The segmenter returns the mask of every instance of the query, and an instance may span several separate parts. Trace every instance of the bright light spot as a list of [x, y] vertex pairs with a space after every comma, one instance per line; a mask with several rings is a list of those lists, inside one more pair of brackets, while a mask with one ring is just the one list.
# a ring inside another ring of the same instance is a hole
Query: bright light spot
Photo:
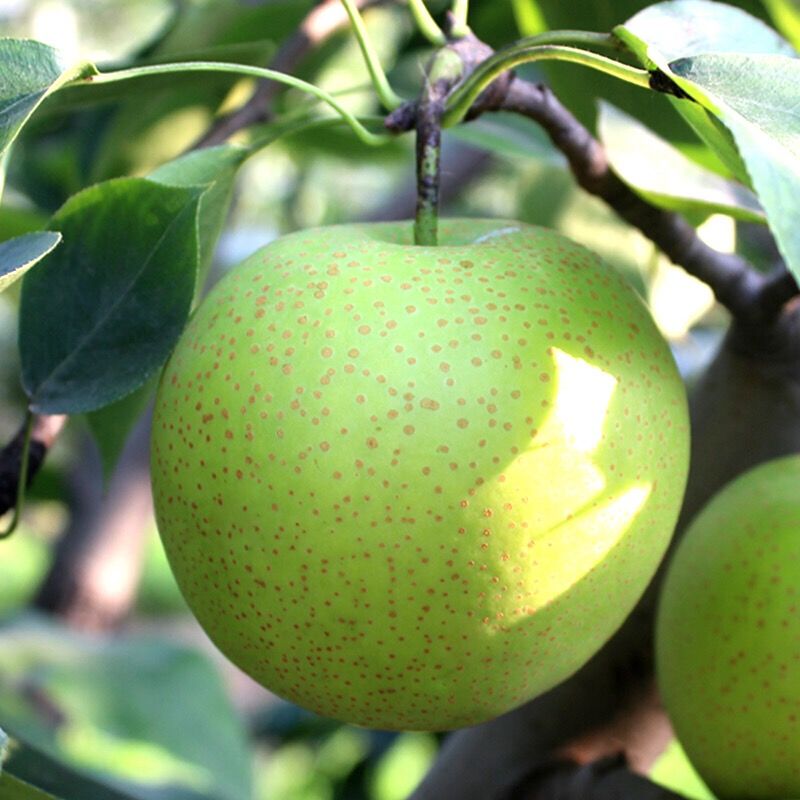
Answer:
[[618, 379], [602, 369], [554, 347], [550, 352], [555, 367], [554, 390], [549, 413], [526, 450], [503, 469], [505, 480], [488, 488], [487, 505], [508, 503], [521, 510], [517, 523], [530, 541], [530, 558], [537, 563], [537, 578], [528, 588], [527, 602], [534, 606], [543, 605], [562, 595], [601, 563], [626, 535], [645, 506], [652, 490], [652, 483], [635, 482], [619, 472], [625, 460], [610, 466], [617, 452], [603, 448], [612, 398], [618, 386]]
[[50, 45], [58, 50], [64, 63], [71, 64], [79, 60], [80, 46], [79, 25], [75, 10], [67, 4], [58, 0], [41, 0], [34, 7], [31, 23], [32, 38]]
[[713, 307], [715, 300], [713, 293], [709, 286], [670, 263], [664, 258], [660, 258], [655, 275], [650, 287], [649, 307], [657, 325], [664, 336], [669, 339], [679, 339], [684, 337], [695, 323]]
[[721, 214], [713, 214], [697, 229], [699, 237], [708, 245], [722, 252], [730, 253], [734, 252], [736, 244], [736, 234], [735, 221], [732, 217]]
[[[710, 287], [661, 257], [650, 291], [649, 305], [660, 331], [668, 338], [677, 339], [684, 337], [693, 325], [713, 307], [715, 300]], [[736, 239], [735, 221], [730, 217], [719, 213], [709, 217], [698, 229], [698, 235], [705, 243], [721, 252], [731, 253], [735, 251]]]
[[604, 423], [612, 395], [617, 384], [615, 377], [581, 359], [576, 358], [557, 348], [553, 348], [552, 354], [557, 370], [557, 392], [553, 405], [553, 413], [547, 424], [559, 427], [558, 436], [570, 444], [573, 449], [583, 453], [589, 453], [595, 450], [602, 440]]
[[511, 226], [506, 227], [494, 230], [480, 236], [474, 239], [473, 243], [478, 244], [497, 238], [519, 232], [521, 230], [519, 227]]

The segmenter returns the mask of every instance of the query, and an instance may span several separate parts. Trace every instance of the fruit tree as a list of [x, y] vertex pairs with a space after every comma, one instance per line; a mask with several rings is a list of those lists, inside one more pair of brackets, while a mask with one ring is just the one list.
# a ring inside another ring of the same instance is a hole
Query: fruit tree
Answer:
[[20, 1], [0, 19], [0, 347], [3, 351], [0, 469], [0, 611], [0, 797], [10, 800], [177, 800], [515, 798], [793, 800], [800, 796], [800, 555], [799, 386], [800, 11], [792, 0], [684, 0], [560, 3], [550, 0], [228, 0]]

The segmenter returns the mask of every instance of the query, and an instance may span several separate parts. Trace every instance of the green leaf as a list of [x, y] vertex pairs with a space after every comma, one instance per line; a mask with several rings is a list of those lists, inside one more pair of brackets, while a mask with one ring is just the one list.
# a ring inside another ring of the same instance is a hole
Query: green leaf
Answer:
[[798, 162], [800, 119], [797, 103], [797, 89], [800, 79], [800, 62], [790, 44], [761, 21], [736, 8], [706, 0], [675, 0], [649, 7], [614, 30], [649, 68], [658, 68], [695, 102], [680, 100], [673, 103], [739, 179], [754, 187], [786, 264], [795, 275], [800, 275], [800, 230], [796, 224], [800, 192], [800, 166]]
[[198, 652], [165, 639], [151, 636], [118, 636], [105, 638], [79, 634], [39, 616], [27, 615], [0, 629], [0, 716], [16, 738], [38, 753], [54, 780], [47, 784], [37, 778], [46, 771], [34, 761], [21, 762], [16, 755], [8, 762], [11, 773], [46, 790], [63, 790], [65, 800], [90, 800], [94, 795], [76, 790], [67, 796], [64, 772], [105, 784], [113, 792], [96, 798], [150, 800], [239, 800], [252, 796], [250, 754], [243, 726], [231, 705], [214, 664]]
[[673, 73], [698, 99], [722, 121], [732, 134], [758, 197], [766, 212], [768, 221], [782, 255], [793, 274], [800, 277], [800, 227], [797, 223], [800, 207], [800, 110], [798, 106], [798, 87], [800, 83], [800, 59], [779, 55], [720, 54], [701, 55], [672, 62], [670, 66]]
[[647, 67], [668, 71], [669, 61], [706, 53], [762, 53], [795, 55], [791, 45], [765, 23], [743, 10], [730, 5], [709, 0], [669, 0], [648, 7], [633, 16], [623, 24], [614, 28], [614, 33], [625, 42]]
[[165, 164], [150, 173], [149, 179], [163, 184], [188, 188], [202, 185], [206, 188], [200, 200], [198, 216], [200, 236], [199, 241], [199, 268], [200, 276], [197, 282], [197, 291], [201, 291], [218, 240], [224, 226], [230, 206], [235, 178], [239, 168], [250, 154], [249, 149], [230, 145], [220, 145], [191, 152]]
[[639, 121], [606, 102], [601, 102], [598, 123], [598, 131], [613, 170], [635, 191], [659, 207], [685, 212], [707, 214], [719, 212], [747, 221], [765, 222], [764, 212], [752, 192], [741, 185], [723, 178], [684, 156], [680, 151], [645, 127]]
[[201, 189], [172, 187], [141, 178], [124, 178], [96, 185], [72, 197], [55, 215], [51, 224], [62, 232], [65, 242], [40, 268], [27, 274], [23, 281], [20, 322], [20, 344], [23, 383], [33, 410], [44, 413], [73, 413], [95, 410], [123, 397], [144, 383], [167, 358], [187, 319], [194, 291], [198, 259], [197, 215]]
[[[637, 56], [648, 69], [657, 69], [673, 80], [695, 100], [700, 100], [671, 70], [670, 61], [713, 52], [737, 52], [794, 55], [792, 47], [764, 22], [739, 8], [707, 0], [672, 0], [648, 7], [615, 28], [614, 32]], [[749, 186], [750, 177], [730, 133], [701, 100], [694, 103], [676, 99], [670, 95], [671, 103], [701, 138], [713, 149], [736, 178]]]
[[58, 762], [40, 750], [16, 738], [12, 742], [11, 754], [7, 765], [8, 769], [0, 779], [0, 798], [8, 800], [137, 800], [130, 795], [122, 793], [72, 769]]
[[56, 800], [54, 795], [41, 791], [30, 784], [13, 777], [7, 773], [0, 776], [0, 796], [5, 800]]
[[144, 384], [118, 401], [86, 414], [86, 418], [93, 437], [99, 448], [104, 477], [107, 481], [113, 471], [132, 430], [152, 399], [158, 379], [154, 375]]
[[0, 292], [4, 291], [8, 286], [21, 277], [33, 266], [52, 251], [61, 242], [61, 234], [56, 232], [43, 231], [26, 234], [0, 243]]
[[481, 117], [464, 125], [459, 125], [444, 132], [446, 136], [452, 136], [464, 142], [504, 157], [517, 158], [534, 158], [550, 163], [566, 164], [563, 158], [554, 148], [540, 126], [528, 119], [515, 114], [500, 112]]
[[14, 140], [22, 127], [45, 98], [64, 83], [82, 74], [88, 74], [93, 70], [89, 66], [70, 70], [62, 63], [56, 50], [40, 42], [20, 39], [0, 39], [0, 156]]
[[[199, 273], [195, 285], [195, 295], [199, 295], [212, 260], [215, 247], [229, 212], [234, 182], [238, 169], [251, 151], [241, 147], [222, 145], [191, 152], [161, 166], [149, 175], [150, 180], [161, 184], [191, 189], [201, 185], [206, 187], [199, 199], [198, 218], [199, 240]], [[131, 394], [109, 405], [87, 414], [87, 421], [100, 450], [104, 473], [107, 478], [116, 464], [131, 430], [145, 409], [155, 389], [155, 380], [150, 380]]]
[[796, 0], [762, 0], [770, 15], [775, 25], [792, 44], [796, 48], [800, 48], [800, 2]]

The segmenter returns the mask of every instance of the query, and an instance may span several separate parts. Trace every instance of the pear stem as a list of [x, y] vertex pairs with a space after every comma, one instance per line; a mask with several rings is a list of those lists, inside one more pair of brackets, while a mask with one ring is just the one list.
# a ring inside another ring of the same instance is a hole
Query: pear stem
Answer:
[[441, 147], [441, 119], [444, 109], [444, 102], [421, 102], [418, 110], [416, 136], [417, 192], [417, 202], [414, 229], [414, 241], [416, 245], [433, 246], [438, 245], [438, 221]]
[[462, 76], [464, 67], [460, 57], [452, 50], [446, 47], [438, 51], [430, 63], [416, 111], [416, 156], [417, 178], [417, 203], [414, 230], [414, 241], [416, 245], [433, 246], [438, 245], [438, 224], [442, 120], [447, 96], [452, 87]]

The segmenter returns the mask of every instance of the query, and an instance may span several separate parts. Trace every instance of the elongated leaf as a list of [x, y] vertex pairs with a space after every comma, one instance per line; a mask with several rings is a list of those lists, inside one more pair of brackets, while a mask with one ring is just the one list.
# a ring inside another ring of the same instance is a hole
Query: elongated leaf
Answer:
[[800, 209], [800, 137], [800, 112], [797, 101], [800, 78], [800, 62], [791, 46], [764, 23], [738, 9], [705, 0], [671, 0], [645, 9], [614, 30], [650, 69], [657, 68], [693, 101], [678, 100], [673, 104], [740, 179], [749, 183], [757, 193], [784, 259], [795, 275], [800, 275], [800, 231], [796, 223]]
[[[202, 185], [205, 189], [199, 200], [198, 218], [199, 238], [199, 268], [195, 294], [198, 298], [210, 266], [214, 250], [229, 210], [235, 177], [239, 167], [250, 153], [246, 148], [223, 145], [192, 152], [160, 167], [149, 175], [149, 179], [162, 184], [190, 188]], [[155, 390], [155, 380], [151, 379], [132, 393], [112, 404], [87, 414], [89, 425], [100, 450], [104, 473], [108, 477], [116, 464], [131, 430], [145, 409]]]
[[501, 156], [510, 157], [536, 158], [552, 164], [567, 164], [560, 153], [555, 149], [542, 131], [541, 127], [526, 118], [503, 112], [484, 116], [465, 125], [459, 125], [446, 131], [446, 135], [453, 137]]
[[25, 272], [37, 263], [54, 249], [62, 239], [60, 233], [48, 231], [43, 231], [23, 235], [0, 243], [0, 293], [15, 281], [23, 276]]
[[13, 777], [7, 773], [0, 776], [0, 797], [4, 800], [62, 800], [53, 795], [40, 790], [28, 783]]
[[800, 119], [797, 90], [800, 85], [800, 59], [776, 55], [709, 54], [671, 62], [671, 71], [684, 83], [721, 119], [732, 134], [759, 198], [764, 207], [781, 253], [795, 275], [800, 276]]
[[248, 149], [230, 145], [223, 145], [194, 151], [161, 166], [149, 175], [150, 179], [166, 185], [185, 187], [205, 186], [205, 190], [201, 198], [198, 215], [200, 236], [199, 243], [199, 262], [200, 278], [197, 282], [198, 291], [201, 289], [218, 240], [229, 211], [234, 181], [239, 168], [250, 154]]
[[636, 120], [609, 103], [601, 102], [598, 123], [598, 131], [613, 169], [631, 188], [654, 204], [666, 209], [707, 214], [719, 212], [747, 221], [765, 222], [764, 213], [754, 194], [740, 184], [727, 180], [695, 163], [666, 141], [656, 135]]
[[711, 52], [752, 53], [794, 55], [791, 45], [765, 23], [743, 10], [727, 4], [710, 0], [669, 0], [645, 8], [614, 29], [615, 34], [629, 45], [646, 66], [668, 69], [668, 63], [673, 60]]
[[67, 81], [79, 74], [92, 72], [92, 68], [70, 69], [62, 62], [56, 49], [37, 41], [17, 39], [0, 39], [0, 156], [16, 138], [19, 131], [45, 97]]
[[28, 273], [23, 282], [20, 328], [20, 343], [23, 383], [34, 410], [46, 413], [74, 413], [100, 408], [132, 392], [157, 370], [170, 352], [185, 323], [193, 297], [198, 259], [197, 211], [202, 189], [170, 187], [142, 178], [124, 178], [96, 185], [71, 198], [51, 221], [64, 235], [64, 244], [38, 269]]
[[[637, 56], [648, 69], [656, 69], [673, 80], [693, 98], [691, 87], [687, 87], [671, 72], [670, 61], [711, 52], [731, 52], [794, 55], [792, 47], [764, 22], [738, 8], [709, 0], [669, 0], [646, 8], [615, 28], [614, 32]], [[670, 97], [673, 105], [695, 131], [718, 155], [735, 176], [745, 184], [750, 184], [750, 177], [730, 133], [702, 102], [697, 103], [678, 101]]]

